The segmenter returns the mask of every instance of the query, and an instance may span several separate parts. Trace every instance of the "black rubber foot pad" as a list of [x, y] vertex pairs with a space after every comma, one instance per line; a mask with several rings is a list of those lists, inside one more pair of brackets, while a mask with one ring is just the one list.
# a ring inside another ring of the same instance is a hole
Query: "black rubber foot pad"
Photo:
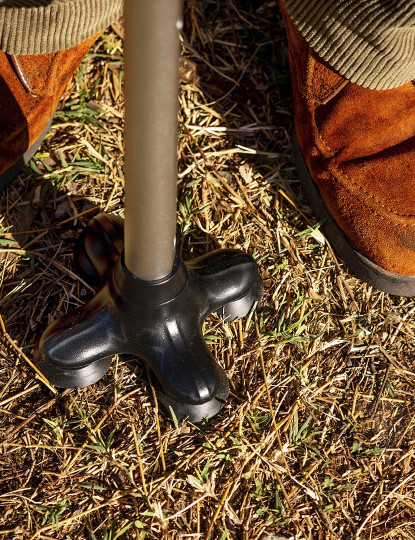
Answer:
[[174, 413], [178, 421], [179, 420], [186, 418], [195, 423], [214, 417], [223, 407], [229, 394], [229, 384], [226, 375], [222, 371], [220, 378], [218, 387], [215, 393], [207, 402], [199, 404], [192, 404], [179, 401], [166, 394], [160, 389], [156, 388], [157, 397], [160, 408], [167, 417], [172, 417]]

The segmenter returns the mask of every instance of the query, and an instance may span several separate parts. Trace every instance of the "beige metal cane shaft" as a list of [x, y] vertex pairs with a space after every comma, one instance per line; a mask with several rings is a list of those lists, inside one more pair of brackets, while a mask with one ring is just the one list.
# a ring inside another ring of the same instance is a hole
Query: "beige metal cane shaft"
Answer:
[[144, 280], [155, 280], [167, 276], [172, 271], [175, 254], [177, 173], [177, 138], [179, 31], [181, 27], [182, 0], [125, 0], [125, 89], [126, 111], [125, 154], [125, 263], [131, 273]]

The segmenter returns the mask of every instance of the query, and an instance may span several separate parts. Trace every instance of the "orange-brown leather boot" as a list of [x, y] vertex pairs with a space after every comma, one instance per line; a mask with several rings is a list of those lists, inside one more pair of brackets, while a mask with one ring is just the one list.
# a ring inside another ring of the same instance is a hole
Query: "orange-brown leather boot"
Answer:
[[70, 49], [54, 53], [18, 56], [12, 56], [0, 51], [0, 190], [12, 180], [23, 166], [28, 162], [38, 148], [49, 129], [53, 114], [70, 78], [98, 36], [97, 35]]
[[389, 294], [410, 296], [415, 295], [415, 87], [411, 82], [395, 89], [381, 91], [365, 89], [346, 80], [332, 69], [312, 51], [297, 29], [284, 7], [280, 2], [287, 30], [293, 92], [295, 124], [294, 147], [296, 162], [303, 188], [314, 212], [323, 223], [323, 230], [338, 254], [359, 277]]

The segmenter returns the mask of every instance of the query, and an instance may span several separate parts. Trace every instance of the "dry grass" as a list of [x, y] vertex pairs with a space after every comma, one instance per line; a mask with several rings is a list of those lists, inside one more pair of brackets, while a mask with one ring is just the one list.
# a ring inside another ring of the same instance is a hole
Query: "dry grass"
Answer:
[[199, 427], [183, 421], [178, 427], [156, 413], [143, 364], [132, 358], [116, 358], [104, 379], [89, 389], [52, 393], [25, 362], [47, 323], [85, 301], [93, 293], [77, 276], [72, 266], [72, 246], [89, 217], [101, 210], [122, 213], [123, 185], [122, 157], [123, 105], [121, 92], [122, 40], [113, 30], [100, 39], [72, 81], [51, 132], [31, 166], [1, 196], [1, 225], [27, 234], [1, 235], [1, 313], [8, 336], [1, 339], [0, 398], [0, 536], [9, 539], [186, 539], [238, 539], [415, 538], [413, 454], [415, 450], [414, 347], [413, 300], [387, 297], [350, 275], [325, 242], [301, 192], [290, 148], [291, 107], [285, 36], [275, 1], [191, 1], [187, 8], [181, 75], [179, 224], [180, 244], [185, 258], [219, 247], [238, 247], [253, 253], [259, 262], [266, 286], [266, 297], [253, 318], [232, 324], [209, 320], [207, 335], [213, 351], [230, 376], [231, 396], [221, 414]]

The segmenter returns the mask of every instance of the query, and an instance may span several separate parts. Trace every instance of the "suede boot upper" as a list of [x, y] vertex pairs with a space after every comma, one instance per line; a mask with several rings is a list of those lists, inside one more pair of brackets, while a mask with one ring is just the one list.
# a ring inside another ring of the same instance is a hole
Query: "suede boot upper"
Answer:
[[55, 53], [23, 56], [11, 56], [0, 51], [0, 175], [17, 162], [39, 137], [53, 114], [65, 88], [70, 78], [98, 36], [94, 36], [76, 47]]
[[356, 85], [344, 79], [333, 70], [312, 51], [281, 4], [287, 30], [294, 101], [295, 127], [300, 146], [312, 177], [333, 217], [352, 243], [371, 260], [382, 268], [398, 274], [415, 275], [415, 88], [412, 82], [391, 90], [370, 90]]

